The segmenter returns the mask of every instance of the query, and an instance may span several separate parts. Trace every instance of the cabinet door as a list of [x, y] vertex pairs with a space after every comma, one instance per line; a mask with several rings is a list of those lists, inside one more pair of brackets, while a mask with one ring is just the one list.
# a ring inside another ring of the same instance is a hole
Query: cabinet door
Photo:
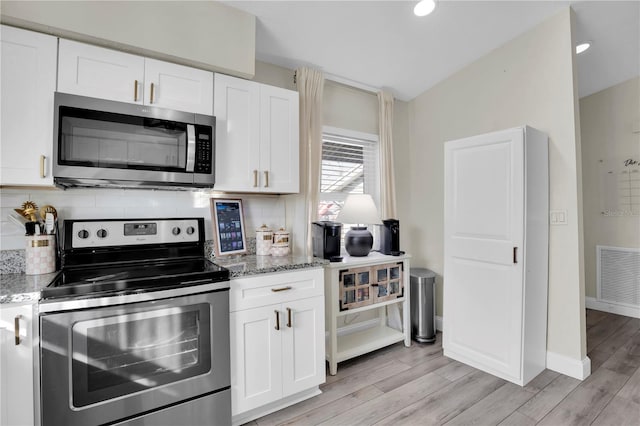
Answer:
[[[280, 305], [271, 305], [243, 311], [232, 312], [230, 316], [232, 415], [236, 415], [276, 400], [282, 397], [282, 336], [284, 324]], [[276, 311], [279, 315], [279, 330], [276, 330]]]
[[260, 189], [265, 192], [288, 193], [299, 193], [299, 102], [298, 93], [293, 91], [271, 86], [261, 85], [260, 90], [260, 107], [261, 111], [260, 130], [261, 147], [260, 152]]
[[[0, 331], [1, 335], [0, 344], [0, 425], [33, 425], [35, 421], [34, 416], [34, 379], [33, 375], [34, 369], [34, 337], [32, 333], [34, 329], [33, 318], [33, 305], [24, 305], [1, 307], [0, 312]], [[16, 346], [15, 337], [15, 323], [18, 318], [18, 333], [21, 341]]]
[[62, 39], [60, 39], [59, 50], [58, 91], [73, 94], [103, 99], [141, 104], [143, 103], [144, 58], [139, 56], [108, 49]]
[[150, 105], [176, 110], [197, 113], [207, 115], [213, 115], [213, 72], [206, 71], [162, 61], [146, 58], [145, 63], [145, 94], [144, 103]]
[[2, 90], [1, 103], [1, 163], [0, 184], [5, 185], [52, 185], [51, 163], [53, 146], [53, 98], [56, 85], [56, 61], [57, 39], [50, 36], [5, 26], [1, 26], [1, 86]]
[[324, 297], [320, 296], [283, 304], [284, 324], [282, 336], [283, 340], [283, 396], [291, 395], [324, 383], [325, 377]]
[[259, 190], [259, 161], [260, 157], [259, 138], [259, 122], [260, 118], [259, 109], [259, 84], [254, 82], [231, 77], [215, 73], [214, 112], [216, 119], [216, 163], [215, 174], [216, 180], [214, 188], [217, 190], [230, 191], [255, 192]]
[[462, 357], [465, 362], [472, 360], [474, 366], [514, 378], [520, 377], [522, 333], [523, 287], [523, 192], [523, 136], [521, 130], [512, 130], [445, 143], [445, 257], [444, 274], [446, 281], [444, 292], [444, 336], [445, 356], [451, 351]]

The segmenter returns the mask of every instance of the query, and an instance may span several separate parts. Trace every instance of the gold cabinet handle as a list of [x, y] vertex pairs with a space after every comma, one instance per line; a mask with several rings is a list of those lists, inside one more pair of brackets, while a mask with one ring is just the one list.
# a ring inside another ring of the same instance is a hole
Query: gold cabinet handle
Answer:
[[20, 334], [20, 320], [22, 319], [22, 315], [17, 315], [14, 319], [14, 330], [15, 344], [16, 346], [20, 344], [21, 343]]
[[254, 182], [253, 187], [257, 187], [258, 185], [258, 170], [254, 170], [253, 173]]
[[278, 310], [274, 310], [274, 312], [276, 316], [276, 323], [275, 328], [276, 330], [280, 330], [280, 321], [279, 312]]
[[287, 310], [288, 320], [286, 325], [288, 326], [286, 327], [292, 328], [292, 309], [287, 307], [286, 310]]
[[268, 171], [264, 171], [265, 183], [264, 187], [269, 187], [269, 173]]
[[45, 162], [46, 156], [42, 155], [40, 155], [40, 176], [41, 178], [45, 178]]
[[153, 104], [154, 102], [154, 83], [151, 83], [150, 86], [150, 104]]
[[285, 286], [287, 287], [276, 288], [272, 288], [271, 291], [274, 292], [278, 292], [290, 290], [293, 288], [290, 286]]
[[138, 80], [134, 80], [134, 102], [137, 102], [138, 100]]

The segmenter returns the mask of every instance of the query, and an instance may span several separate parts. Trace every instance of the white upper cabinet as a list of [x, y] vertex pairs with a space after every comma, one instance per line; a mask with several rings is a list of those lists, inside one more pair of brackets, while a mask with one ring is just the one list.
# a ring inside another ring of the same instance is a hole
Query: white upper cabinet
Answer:
[[109, 49], [61, 39], [59, 50], [59, 64], [58, 91], [62, 92], [103, 99], [154, 106], [209, 115], [213, 114], [213, 73], [189, 67], [142, 57]]
[[260, 162], [262, 175], [261, 189], [266, 192], [283, 192], [292, 193], [299, 192], [299, 98], [297, 92], [271, 86], [261, 85], [260, 90], [260, 110], [261, 114], [260, 127]]
[[58, 91], [73, 94], [116, 101], [143, 104], [144, 57], [67, 40], [61, 39], [59, 46], [59, 64]]
[[258, 173], [260, 158], [259, 146], [260, 94], [259, 83], [235, 78], [215, 73], [214, 114], [216, 118], [216, 165], [215, 172], [216, 178], [215, 189], [230, 191], [235, 190], [245, 192], [258, 191]]
[[299, 193], [299, 100], [297, 92], [224, 75], [216, 74], [215, 79], [214, 113], [216, 117], [216, 180], [215, 189], [223, 191], [281, 193]]
[[207, 115], [213, 115], [213, 73], [189, 67], [147, 58], [145, 62], [145, 104], [152, 105], [175, 110], [195, 112]]
[[56, 60], [57, 38], [50, 36], [1, 25], [1, 118], [1, 162], [0, 185], [25, 185], [46, 186], [53, 185], [51, 170], [51, 162], [53, 147], [53, 98], [56, 87]]

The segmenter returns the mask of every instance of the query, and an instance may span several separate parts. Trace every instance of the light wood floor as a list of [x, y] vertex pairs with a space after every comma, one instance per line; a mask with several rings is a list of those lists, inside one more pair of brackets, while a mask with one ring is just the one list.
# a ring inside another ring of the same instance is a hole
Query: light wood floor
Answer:
[[339, 364], [337, 376], [328, 376], [321, 395], [261, 418], [248, 424], [254, 426], [289, 424], [302, 425], [430, 425], [434, 424], [461, 425], [477, 424], [482, 425], [640, 425], [640, 320], [596, 311], [587, 310], [587, 332], [588, 354], [592, 362], [592, 374], [587, 380], [581, 381], [546, 370], [525, 387], [521, 387], [444, 357], [442, 353], [440, 333], [434, 345], [422, 345], [414, 343], [407, 349], [400, 343]]

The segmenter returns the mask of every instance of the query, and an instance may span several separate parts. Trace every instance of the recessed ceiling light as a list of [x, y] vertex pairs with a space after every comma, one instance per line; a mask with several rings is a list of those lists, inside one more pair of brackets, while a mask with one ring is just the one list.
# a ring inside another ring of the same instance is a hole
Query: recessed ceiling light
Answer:
[[580, 54], [584, 52], [591, 47], [591, 42], [583, 42], [585, 43], [581, 43], [576, 46], [576, 54]]
[[414, 8], [414, 14], [421, 17], [430, 14], [434, 10], [436, 5], [435, 0], [422, 0], [418, 2]]

